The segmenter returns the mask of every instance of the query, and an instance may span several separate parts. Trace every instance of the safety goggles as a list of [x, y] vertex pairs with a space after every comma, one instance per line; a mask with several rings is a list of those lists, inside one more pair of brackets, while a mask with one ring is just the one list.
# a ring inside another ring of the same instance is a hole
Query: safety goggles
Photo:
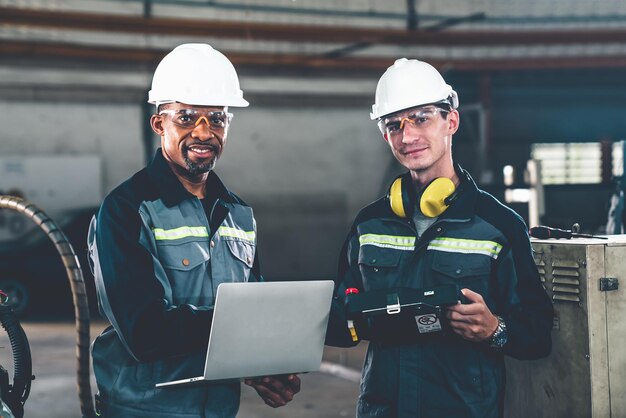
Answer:
[[381, 132], [390, 136], [400, 135], [403, 131], [406, 121], [421, 129], [426, 129], [433, 125], [433, 123], [440, 113], [446, 114], [450, 112], [449, 110], [433, 106], [429, 107], [413, 109], [408, 112], [404, 112], [402, 115], [393, 117], [387, 117], [380, 120], [379, 119], [378, 126]]
[[212, 129], [217, 131], [224, 130], [230, 123], [233, 117], [233, 114], [222, 111], [209, 111], [192, 108], [185, 108], [183, 109], [165, 109], [160, 111], [158, 115], [168, 115], [174, 124], [182, 128], [193, 128], [199, 125], [203, 121]]

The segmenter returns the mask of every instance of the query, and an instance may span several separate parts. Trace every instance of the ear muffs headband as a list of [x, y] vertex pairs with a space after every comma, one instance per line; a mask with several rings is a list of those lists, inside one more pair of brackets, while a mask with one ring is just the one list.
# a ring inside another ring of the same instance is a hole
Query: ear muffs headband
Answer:
[[[431, 181], [422, 192], [419, 204], [420, 210], [424, 216], [435, 218], [442, 214], [451, 204], [456, 199], [457, 195], [456, 187], [450, 178], [440, 177]], [[396, 178], [390, 187], [388, 197], [392, 211], [399, 217], [403, 218], [407, 218], [413, 211], [415, 196], [410, 176], [406, 173]]]

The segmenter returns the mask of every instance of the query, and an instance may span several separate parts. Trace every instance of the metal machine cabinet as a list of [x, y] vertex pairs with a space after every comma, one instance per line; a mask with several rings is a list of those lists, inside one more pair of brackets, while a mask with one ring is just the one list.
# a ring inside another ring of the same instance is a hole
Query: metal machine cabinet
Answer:
[[505, 403], [505, 417], [537, 417], [556, 418], [560, 417], [609, 418], [626, 417], [626, 259], [626, 235], [617, 235], [604, 239], [532, 240], [534, 256], [544, 287], [554, 303], [555, 313], [552, 335], [553, 345], [552, 355], [544, 359], [533, 361], [519, 361], [510, 358], [506, 358], [507, 380]]

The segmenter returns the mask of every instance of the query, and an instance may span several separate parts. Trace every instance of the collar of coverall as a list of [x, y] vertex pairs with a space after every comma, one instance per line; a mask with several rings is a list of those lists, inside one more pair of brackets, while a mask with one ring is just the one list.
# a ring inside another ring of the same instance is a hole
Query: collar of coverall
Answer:
[[454, 166], [455, 171], [459, 179], [460, 183], [457, 187], [458, 197], [450, 206], [439, 218], [449, 220], [467, 220], [474, 216], [476, 210], [475, 206], [478, 195], [478, 190], [476, 185], [470, 174], [459, 165], [455, 163]]
[[[185, 189], [171, 169], [162, 154], [161, 147], [156, 152], [154, 157], [147, 168], [148, 174], [152, 183], [158, 191], [160, 196], [167, 207], [172, 207], [187, 199], [196, 197]], [[218, 198], [226, 202], [231, 203], [235, 202], [230, 193], [214, 171], [210, 170], [207, 180], [206, 189], [211, 192], [207, 194]]]

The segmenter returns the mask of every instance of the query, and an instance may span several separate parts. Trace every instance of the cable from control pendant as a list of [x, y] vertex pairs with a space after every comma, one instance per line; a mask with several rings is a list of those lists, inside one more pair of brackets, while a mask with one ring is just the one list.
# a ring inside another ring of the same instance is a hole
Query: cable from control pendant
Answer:
[[0, 195], [0, 209], [9, 209], [20, 213], [28, 217], [45, 233], [55, 246], [65, 267], [70, 284], [74, 306], [76, 328], [77, 332], [77, 375], [78, 393], [81, 411], [83, 418], [89, 418], [96, 417], [91, 390], [89, 352], [90, 338], [89, 322], [90, 324], [88, 302], [84, 279], [78, 259], [69, 241], [61, 229], [56, 225], [54, 221], [35, 205], [21, 198], [4, 195]]

